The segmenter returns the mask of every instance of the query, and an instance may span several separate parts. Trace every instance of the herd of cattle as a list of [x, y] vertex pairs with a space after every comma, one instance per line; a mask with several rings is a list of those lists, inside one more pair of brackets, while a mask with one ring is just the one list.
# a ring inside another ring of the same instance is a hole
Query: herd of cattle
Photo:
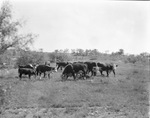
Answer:
[[96, 76], [96, 75], [98, 71], [104, 76], [103, 71], [106, 71], [107, 76], [107, 78], [112, 71], [115, 77], [115, 71], [117, 66], [118, 68], [118, 65], [113, 63], [107, 63], [91, 62], [72, 62], [74, 63], [68, 62], [57, 62], [56, 65], [56, 67], [51, 67], [50, 64], [38, 65], [34, 65], [30, 64], [26, 65], [19, 65], [18, 70], [20, 80], [21, 79], [23, 74], [29, 76], [30, 79], [31, 75], [40, 76], [40, 79], [43, 72], [44, 76], [44, 78], [47, 74], [50, 79], [50, 73], [56, 72], [60, 69], [61, 70], [63, 69], [61, 76], [62, 80], [66, 80], [68, 77], [73, 76], [74, 80], [78, 77], [85, 79], [86, 78], [90, 76]]

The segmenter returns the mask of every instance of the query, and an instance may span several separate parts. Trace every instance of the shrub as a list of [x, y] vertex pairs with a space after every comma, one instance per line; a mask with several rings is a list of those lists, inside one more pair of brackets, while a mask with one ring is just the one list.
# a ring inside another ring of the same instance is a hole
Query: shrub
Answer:
[[35, 64], [36, 62], [36, 64], [43, 63], [44, 56], [42, 55], [44, 54], [37, 52], [25, 51], [20, 54], [20, 57], [17, 58], [16, 65], [15, 66], [21, 65], [25, 65], [31, 63], [31, 64]]
[[134, 56], [132, 57], [128, 57], [127, 60], [129, 63], [133, 63], [134, 64], [137, 60]]
[[136, 63], [140, 63], [144, 64], [148, 63], [148, 58], [147, 57], [143, 57], [139, 55], [135, 56], [136, 55], [131, 55], [127, 56], [124, 60], [125, 63], [131, 63], [135, 64]]

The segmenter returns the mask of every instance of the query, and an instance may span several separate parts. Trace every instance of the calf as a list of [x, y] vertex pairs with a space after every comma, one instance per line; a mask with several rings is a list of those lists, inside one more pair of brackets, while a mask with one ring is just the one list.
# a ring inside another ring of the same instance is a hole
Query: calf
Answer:
[[21, 81], [22, 75], [22, 74], [30, 76], [29, 77], [30, 80], [31, 75], [35, 75], [36, 77], [36, 74], [34, 70], [30, 68], [19, 68], [18, 71], [20, 79]]
[[106, 64], [101, 63], [97, 63], [97, 64], [99, 68], [99, 72], [100, 70], [101, 75], [105, 75], [101, 72], [106, 71], [107, 75], [107, 78], [112, 70], [113, 74], [114, 72], [114, 78], [115, 76], [115, 71], [118, 66], [118, 65], [111, 63], [104, 63]]

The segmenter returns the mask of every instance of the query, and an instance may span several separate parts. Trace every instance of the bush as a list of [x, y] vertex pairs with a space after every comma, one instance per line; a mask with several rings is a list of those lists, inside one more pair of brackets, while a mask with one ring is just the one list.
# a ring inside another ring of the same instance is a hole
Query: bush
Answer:
[[127, 60], [129, 63], [133, 63], [133, 64], [138, 60], [134, 57], [128, 57]]
[[133, 63], [134, 64], [138, 62], [139, 63], [143, 63], [144, 64], [148, 62], [148, 59], [145, 57], [140, 56], [140, 55], [135, 56], [133, 55], [129, 55], [131, 56], [127, 56], [127, 58], [125, 58], [124, 62], [127, 63]]
[[16, 62], [16, 66], [21, 65], [25, 65], [30, 63], [31, 64], [38, 64], [43, 63], [44, 57], [42, 53], [36, 52], [25, 51], [21, 53], [20, 56], [21, 57], [18, 57]]

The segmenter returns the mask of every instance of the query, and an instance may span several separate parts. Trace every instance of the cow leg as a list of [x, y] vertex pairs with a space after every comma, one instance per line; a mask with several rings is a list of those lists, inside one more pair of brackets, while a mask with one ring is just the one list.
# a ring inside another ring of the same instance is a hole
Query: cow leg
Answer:
[[96, 74], [98, 73], [94, 72], [94, 76], [96, 76]]
[[86, 73], [89, 74], [89, 70], [88, 69]]
[[109, 70], [106, 70], [107, 76], [108, 78], [109, 76]]
[[113, 70], [114, 76], [115, 78], [115, 70]]
[[48, 73], [48, 77], [50, 80], [50, 73]]
[[65, 74], [65, 80], [67, 80], [69, 76], [70, 75]]
[[46, 75], [46, 74], [44, 71], [44, 79]]
[[31, 74], [27, 75], [29, 76], [29, 79], [31, 79]]
[[93, 72], [94, 71], [90, 70], [91, 74], [91, 76], [93, 76]]
[[[87, 79], [86, 74], [86, 72], [84, 70], [82, 75], [84, 80], [84, 78], [85, 76], [85, 79]], [[84, 73], [84, 76], [83, 75]]]
[[58, 64], [57, 70], [58, 70], [60, 66]]
[[72, 75], [75, 81], [76, 78], [75, 73], [73, 72], [72, 71]]
[[41, 72], [39, 72], [40, 78], [41, 80]]
[[22, 74], [20, 72], [19, 77], [21, 81], [22, 78]]
[[93, 71], [91, 71], [91, 76], [93, 76]]
[[39, 74], [41, 73], [37, 72], [37, 76], [41, 75]]
[[37, 70], [36, 74], [38, 77], [39, 72]]
[[35, 78], [36, 80], [36, 76], [37, 76], [35, 72]]
[[70, 75], [66, 75], [66, 80], [69, 76]]
[[96, 72], [93, 70], [91, 70], [91, 76], [96, 76]]
[[104, 76], [103, 72], [104, 71], [100, 70], [101, 75]]

